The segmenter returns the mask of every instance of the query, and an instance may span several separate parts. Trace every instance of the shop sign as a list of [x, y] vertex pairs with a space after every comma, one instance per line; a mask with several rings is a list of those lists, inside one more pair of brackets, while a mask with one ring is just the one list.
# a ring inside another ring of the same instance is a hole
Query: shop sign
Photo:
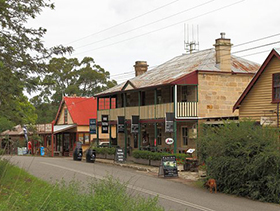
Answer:
[[167, 138], [166, 140], [165, 138], [165, 143], [168, 145], [172, 145], [174, 142], [175, 141], [171, 138]]
[[174, 113], [166, 113], [165, 124], [165, 132], [173, 132], [174, 130], [173, 131], [174, 119]]
[[96, 128], [96, 119], [91, 119], [89, 120], [90, 134], [96, 134], [97, 133]]
[[115, 157], [115, 161], [118, 162], [124, 162], [125, 161], [125, 157], [124, 152], [122, 148], [117, 148], [116, 150]]
[[108, 133], [108, 128], [109, 124], [108, 119], [108, 115], [102, 115], [102, 133]]
[[138, 133], [139, 131], [139, 116], [132, 116], [131, 127], [131, 133]]

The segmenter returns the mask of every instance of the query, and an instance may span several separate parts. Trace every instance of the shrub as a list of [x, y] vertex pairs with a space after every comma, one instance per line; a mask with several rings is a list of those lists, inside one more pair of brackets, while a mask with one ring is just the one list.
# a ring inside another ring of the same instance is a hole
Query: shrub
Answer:
[[168, 156], [172, 155], [176, 156], [177, 162], [177, 164], [182, 164], [184, 162], [185, 158], [190, 157], [188, 154], [181, 154], [179, 153], [173, 154], [165, 152], [153, 152], [145, 150], [135, 150], [132, 152], [132, 156], [135, 158], [138, 158], [152, 160], [162, 160], [160, 159], [164, 156]]
[[106, 154], [110, 155], [114, 155], [115, 153], [116, 148], [112, 147], [111, 148], [105, 147], [94, 147], [96, 148], [92, 148], [96, 151], [97, 154], [101, 154], [106, 155]]
[[249, 121], [245, 121], [237, 124], [231, 122], [220, 127], [210, 128], [204, 128], [203, 134], [200, 134], [198, 141], [198, 155], [201, 162], [205, 161], [207, 170], [208, 177], [216, 179], [219, 191], [247, 197], [263, 201], [278, 203], [280, 202], [280, 163], [279, 140], [278, 141], [279, 132], [277, 129], [260, 127]]

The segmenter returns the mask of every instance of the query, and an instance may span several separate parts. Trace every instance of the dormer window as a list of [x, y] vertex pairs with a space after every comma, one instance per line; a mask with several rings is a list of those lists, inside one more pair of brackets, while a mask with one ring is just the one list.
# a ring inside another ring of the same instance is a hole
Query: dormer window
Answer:
[[275, 73], [277, 74], [273, 74], [273, 84], [272, 97], [272, 101], [275, 102], [280, 102], [280, 73]]

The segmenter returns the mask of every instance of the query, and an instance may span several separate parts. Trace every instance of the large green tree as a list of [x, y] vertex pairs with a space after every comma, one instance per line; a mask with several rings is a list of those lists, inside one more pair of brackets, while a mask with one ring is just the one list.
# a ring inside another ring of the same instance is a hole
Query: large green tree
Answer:
[[53, 120], [63, 96], [69, 96], [73, 95], [82, 96], [92, 97], [94, 94], [114, 86], [117, 84], [115, 80], [110, 80], [110, 73], [94, 62], [93, 58], [87, 57], [80, 61], [76, 58], [72, 58], [68, 59], [64, 57], [59, 58], [55, 58], [51, 59], [46, 72], [41, 82], [40, 89], [40, 93], [31, 100], [33, 104], [36, 108], [38, 117], [38, 123], [44, 123], [49, 122]]
[[45, 8], [53, 9], [54, 5], [48, 0], [0, 0], [0, 88], [0, 116], [15, 124], [33, 123], [36, 119], [36, 115], [34, 112], [30, 112], [33, 108], [23, 94], [24, 90], [30, 93], [36, 89], [41, 74], [44, 74], [47, 69], [47, 62], [52, 55], [57, 55], [72, 51], [72, 47], [57, 46], [49, 49], [44, 46], [42, 41], [43, 37], [47, 30], [43, 28], [34, 29], [26, 25], [29, 19], [34, 19]]

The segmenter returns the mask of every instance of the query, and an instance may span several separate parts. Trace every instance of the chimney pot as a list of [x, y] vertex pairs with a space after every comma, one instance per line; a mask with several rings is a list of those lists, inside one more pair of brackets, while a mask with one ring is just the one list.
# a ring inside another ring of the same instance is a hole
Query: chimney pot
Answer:
[[220, 34], [222, 39], [225, 39], [225, 32], [221, 32]]

